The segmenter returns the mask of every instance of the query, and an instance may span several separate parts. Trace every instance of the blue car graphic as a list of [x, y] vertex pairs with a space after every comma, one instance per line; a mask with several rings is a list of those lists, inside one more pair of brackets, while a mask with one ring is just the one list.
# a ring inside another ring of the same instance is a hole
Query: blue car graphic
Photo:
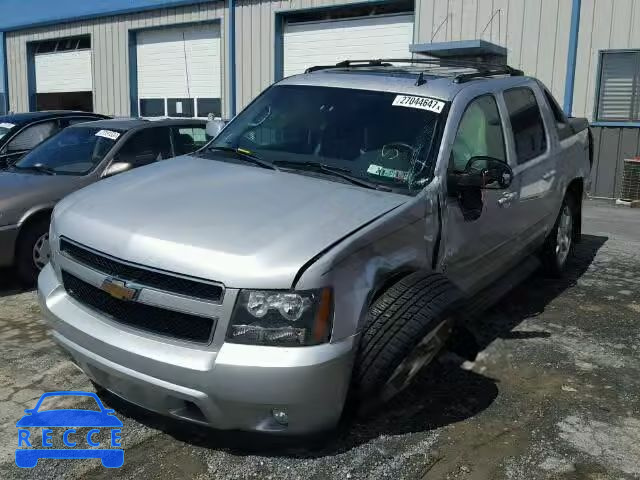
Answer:
[[[34, 408], [25, 410], [26, 415], [17, 422], [16, 427], [20, 428], [37, 427], [96, 427], [117, 428], [123, 426], [122, 422], [114, 415], [114, 410], [105, 408], [95, 393], [76, 391], [47, 392], [41, 396]], [[81, 459], [100, 458], [104, 467], [111, 468], [120, 468], [124, 462], [124, 452], [122, 448], [99, 449], [82, 449], [24, 448], [16, 450], [15, 457], [16, 465], [23, 468], [32, 468], [36, 466], [39, 459], [51, 458], [60, 459]], [[94, 398], [101, 411], [78, 409], [59, 409], [43, 411], [38, 411], [43, 401], [49, 397], [62, 397], [60, 396], [89, 397]]]

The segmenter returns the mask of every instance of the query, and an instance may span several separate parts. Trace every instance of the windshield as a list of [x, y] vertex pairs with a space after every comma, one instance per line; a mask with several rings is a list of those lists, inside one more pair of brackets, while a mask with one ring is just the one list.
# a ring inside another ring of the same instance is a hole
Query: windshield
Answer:
[[14, 165], [15, 169], [45, 169], [52, 174], [83, 175], [94, 169], [102, 160], [115, 144], [120, 132], [92, 127], [71, 127], [64, 130], [39, 145]]
[[238, 148], [271, 162], [286, 162], [288, 167], [295, 168], [295, 162], [306, 163], [310, 162], [341, 169], [351, 175], [376, 184], [404, 190], [413, 190], [424, 185], [432, 171], [432, 165], [439, 141], [437, 133], [444, 102], [426, 98], [401, 95], [396, 93], [312, 86], [280, 85], [269, 89], [235, 118], [208, 147], [213, 148]]

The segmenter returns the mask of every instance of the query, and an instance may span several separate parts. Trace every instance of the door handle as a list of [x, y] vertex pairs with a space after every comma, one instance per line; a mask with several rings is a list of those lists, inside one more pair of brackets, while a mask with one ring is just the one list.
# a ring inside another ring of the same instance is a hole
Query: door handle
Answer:
[[545, 172], [542, 176], [543, 180], [547, 180], [551, 178], [556, 174], [556, 169]]
[[507, 206], [517, 197], [517, 193], [507, 193], [498, 199], [498, 204], [501, 206]]

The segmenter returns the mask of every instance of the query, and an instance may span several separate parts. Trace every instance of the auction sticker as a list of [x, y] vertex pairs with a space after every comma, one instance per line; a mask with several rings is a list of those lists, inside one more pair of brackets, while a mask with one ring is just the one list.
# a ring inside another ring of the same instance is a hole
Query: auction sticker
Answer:
[[97, 136], [107, 138], [112, 140], [116, 140], [119, 138], [120, 134], [121, 133], [109, 130], [104, 130], [104, 129], [99, 131], [94, 135]]
[[378, 176], [395, 179], [399, 181], [403, 181], [407, 180], [409, 172], [385, 167], [373, 164], [372, 164], [367, 168], [367, 173]]
[[397, 95], [392, 104], [394, 106], [399, 106], [427, 110], [437, 113], [441, 113], [444, 107], [445, 103], [441, 101], [432, 98], [415, 96], [401, 95]]
[[0, 128], [2, 128], [11, 129], [11, 128], [15, 127], [15, 124], [9, 123], [0, 123]]

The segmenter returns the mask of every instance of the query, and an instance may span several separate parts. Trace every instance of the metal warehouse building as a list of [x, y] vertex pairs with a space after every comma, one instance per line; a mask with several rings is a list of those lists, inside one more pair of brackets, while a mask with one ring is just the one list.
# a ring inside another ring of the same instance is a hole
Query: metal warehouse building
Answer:
[[347, 58], [409, 57], [434, 46], [445, 49], [451, 42], [483, 40], [504, 48], [509, 64], [543, 80], [571, 115], [588, 117], [593, 123], [597, 155], [592, 195], [615, 197], [619, 189], [623, 158], [638, 155], [640, 136], [640, 0], [156, 0], [32, 1], [4, 0], [0, 3], [0, 37], [3, 47], [0, 57], [0, 112], [63, 108], [83, 109], [111, 115], [172, 116], [232, 116], [275, 80], [302, 71], [310, 65], [332, 63]]

